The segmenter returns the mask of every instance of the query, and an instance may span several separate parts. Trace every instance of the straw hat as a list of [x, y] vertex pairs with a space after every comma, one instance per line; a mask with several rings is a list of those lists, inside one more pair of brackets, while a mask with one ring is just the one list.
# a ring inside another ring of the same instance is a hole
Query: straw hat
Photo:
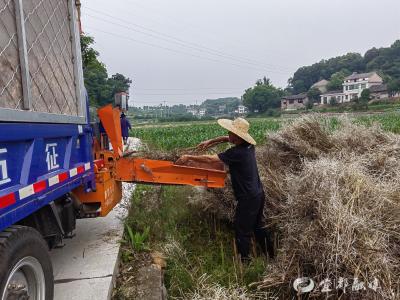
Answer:
[[245, 119], [241, 118], [238, 118], [234, 120], [233, 121], [228, 119], [220, 119], [218, 120], [218, 124], [224, 128], [238, 136], [247, 142], [253, 145], [256, 145], [256, 141], [250, 136], [248, 132], [249, 128], [249, 124]]

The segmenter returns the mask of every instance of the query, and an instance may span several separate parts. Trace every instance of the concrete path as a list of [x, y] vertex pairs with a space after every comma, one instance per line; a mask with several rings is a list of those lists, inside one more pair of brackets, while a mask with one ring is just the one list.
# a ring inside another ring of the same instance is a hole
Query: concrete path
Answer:
[[[101, 218], [77, 220], [76, 236], [69, 240], [64, 240], [65, 246], [59, 249], [53, 249], [50, 253], [53, 265], [55, 284], [54, 300], [107, 300], [111, 297], [118, 269], [119, 257], [119, 241], [121, 240], [123, 232], [123, 219], [127, 213], [127, 208], [134, 185], [130, 184], [123, 184], [123, 198], [120, 204], [114, 208], [107, 217]], [[130, 148], [137, 144], [134, 138], [129, 140]]]
[[[76, 236], [70, 240], [65, 240], [65, 246], [60, 249], [54, 249], [50, 252], [53, 264], [55, 284], [55, 300], [87, 300], [92, 299], [105, 300], [110, 299], [114, 285], [114, 282], [118, 267], [120, 246], [119, 245], [123, 232], [123, 225], [122, 220], [126, 213], [126, 209], [123, 205], [119, 205], [105, 218], [88, 219], [78, 220], [77, 223]], [[124, 192], [130, 194], [130, 191]]]

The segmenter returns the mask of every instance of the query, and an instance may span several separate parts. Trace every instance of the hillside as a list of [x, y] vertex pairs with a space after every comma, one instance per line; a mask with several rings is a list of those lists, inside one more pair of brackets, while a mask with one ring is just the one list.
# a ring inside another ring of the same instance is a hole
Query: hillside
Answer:
[[219, 112], [223, 114], [232, 112], [237, 108], [240, 103], [240, 99], [235, 97], [226, 97], [228, 98], [208, 99], [201, 104], [202, 109], [203, 108], [207, 110], [206, 111], [213, 114]]
[[350, 74], [353, 72], [363, 73], [364, 72], [378, 71], [387, 84], [392, 81], [400, 80], [400, 40], [396, 40], [390, 47], [375, 48], [375, 47], [367, 51], [364, 56], [358, 53], [349, 53], [345, 55], [321, 61], [310, 66], [306, 66], [299, 68], [289, 80], [289, 88], [292, 93], [296, 94], [308, 91], [312, 84], [322, 79], [330, 80], [332, 75], [339, 73], [342, 74]]

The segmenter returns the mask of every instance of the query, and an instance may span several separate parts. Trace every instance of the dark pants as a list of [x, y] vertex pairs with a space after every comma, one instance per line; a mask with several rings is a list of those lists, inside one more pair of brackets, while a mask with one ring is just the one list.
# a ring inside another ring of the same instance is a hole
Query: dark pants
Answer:
[[256, 197], [250, 197], [238, 199], [238, 202], [235, 215], [235, 222], [234, 222], [237, 247], [242, 259], [249, 259], [251, 240], [253, 233], [258, 244], [265, 255], [269, 255], [272, 259], [274, 256], [273, 243], [267, 230], [263, 226], [263, 211], [265, 200], [265, 195], [263, 193]]

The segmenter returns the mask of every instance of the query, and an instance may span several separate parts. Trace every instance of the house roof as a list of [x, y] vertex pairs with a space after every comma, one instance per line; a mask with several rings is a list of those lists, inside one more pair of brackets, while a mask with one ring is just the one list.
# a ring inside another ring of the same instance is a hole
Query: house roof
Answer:
[[288, 100], [303, 99], [307, 98], [307, 94], [305, 93], [301, 93], [303, 94], [293, 95], [282, 97], [282, 100]]
[[313, 84], [311, 87], [323, 87], [325, 86], [330, 82], [324, 79], [322, 80], [321, 80]]
[[326, 95], [330, 95], [343, 94], [343, 91], [339, 90], [335, 90], [337, 91], [331, 91], [321, 94], [321, 96]]
[[369, 87], [369, 90], [373, 93], [383, 92], [387, 92], [387, 85], [385, 84], [381, 84], [379, 85], [373, 85]]
[[370, 72], [368, 73], [363, 73], [357, 74], [359, 73], [354, 73], [351, 75], [345, 78], [345, 80], [351, 80], [364, 78], [368, 78], [374, 75], [375, 74], [377, 73], [375, 72]]

